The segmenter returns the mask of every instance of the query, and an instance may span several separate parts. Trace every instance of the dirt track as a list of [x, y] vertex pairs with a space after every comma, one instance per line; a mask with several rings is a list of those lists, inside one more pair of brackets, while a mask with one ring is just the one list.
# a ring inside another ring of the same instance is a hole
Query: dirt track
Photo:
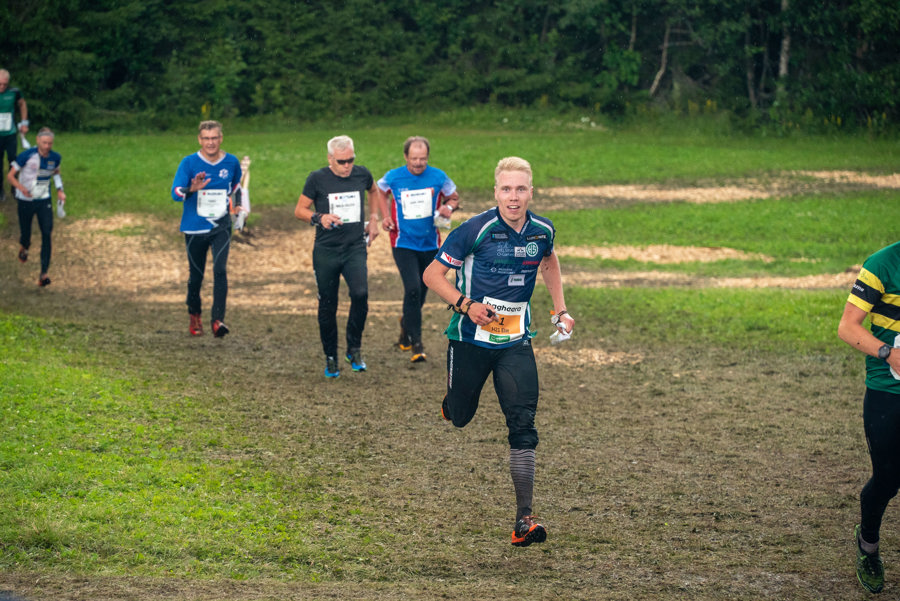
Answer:
[[[186, 277], [180, 236], [170, 221], [136, 214], [125, 214], [102, 219], [57, 219], [51, 275], [54, 287], [76, 293], [102, 289], [161, 302], [181, 303], [181, 283]], [[312, 311], [315, 294], [311, 274], [312, 230], [268, 207], [259, 213], [251, 245], [235, 243], [228, 263], [234, 285], [250, 287], [252, 294], [235, 294], [229, 302], [241, 307], [242, 302], [288, 312]], [[565, 278], [568, 283], [591, 287], [634, 285], [687, 285], [701, 287], [772, 287], [815, 288], [846, 287], [852, 284], [859, 266], [850, 266], [842, 273], [796, 278], [691, 278], [684, 275], [652, 271], [652, 265], [694, 261], [715, 261], [725, 259], [768, 259], [727, 248], [650, 245], [642, 247], [609, 246], [557, 248], [560, 257], [632, 259], [648, 264], [646, 272], [579, 272], [566, 269]], [[718, 186], [667, 189], [657, 186], [604, 186], [537, 190], [541, 208], [602, 206], [614, 202], [730, 202], [752, 198], [763, 198], [820, 185], [850, 185], [866, 187], [900, 187], [900, 175], [876, 176], [846, 172], [801, 172], [763, 183], [754, 181]], [[375, 241], [370, 252], [369, 269], [374, 282], [395, 277], [395, 268], [385, 235]], [[3, 256], [14, 257], [18, 248], [12, 226], [3, 241]], [[17, 271], [17, 276], [25, 285], [37, 276], [32, 262]], [[472, 213], [462, 213], [458, 217], [463, 220]]]

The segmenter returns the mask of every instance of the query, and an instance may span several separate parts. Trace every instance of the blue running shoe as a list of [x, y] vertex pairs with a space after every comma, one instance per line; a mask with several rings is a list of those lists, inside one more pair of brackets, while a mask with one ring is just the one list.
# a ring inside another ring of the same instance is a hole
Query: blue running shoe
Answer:
[[348, 351], [345, 357], [346, 361], [350, 364], [353, 371], [356, 372], [366, 371], [366, 364], [362, 358], [360, 349], [347, 350]]
[[340, 371], [336, 357], [328, 356], [326, 359], [326, 366], [324, 372], [326, 378], [338, 378], [340, 375]]

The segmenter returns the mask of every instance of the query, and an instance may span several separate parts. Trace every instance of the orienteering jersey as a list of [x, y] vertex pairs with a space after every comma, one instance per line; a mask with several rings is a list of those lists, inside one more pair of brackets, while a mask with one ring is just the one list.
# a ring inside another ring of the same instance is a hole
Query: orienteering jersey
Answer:
[[30, 191], [31, 197], [26, 199], [16, 187], [15, 194], [17, 199], [25, 201], [32, 201], [47, 200], [51, 198], [50, 185], [51, 177], [58, 172], [61, 161], [61, 155], [51, 149], [46, 157], [41, 156], [36, 146], [19, 153], [11, 167], [19, 172], [18, 178], [20, 183]]
[[440, 236], [433, 222], [434, 212], [441, 206], [443, 199], [456, 192], [456, 185], [444, 172], [428, 165], [420, 175], [413, 175], [405, 165], [389, 171], [378, 182], [379, 188], [385, 193], [390, 192], [393, 198], [389, 210], [396, 226], [389, 234], [392, 247], [423, 251], [436, 250], [440, 245]]
[[17, 129], [14, 118], [14, 112], [23, 96], [18, 88], [7, 88], [4, 92], [0, 92], [0, 136], [14, 135], [17, 131]]
[[454, 313], [445, 332], [449, 339], [462, 341], [489, 348], [502, 348], [512, 346], [523, 338], [531, 338], [535, 334], [530, 331], [531, 317], [530, 300], [535, 286], [538, 270], [543, 258], [552, 255], [555, 232], [552, 222], [529, 211], [521, 232], [517, 232], [507, 225], [496, 207], [471, 218], [450, 233], [435, 257], [442, 264], [456, 271], [456, 286], [460, 293], [475, 301], [490, 305], [501, 321], [479, 327], [465, 315]]
[[[872, 334], [884, 343], [896, 347], [900, 346], [900, 241], [876, 252], [865, 261], [858, 277], [851, 290], [848, 301], [869, 314]], [[900, 375], [894, 373], [888, 364], [883, 360], [867, 355], [866, 360], [867, 373], [866, 386], [874, 390], [900, 394]]]
[[[180, 231], [189, 234], [205, 233], [224, 223], [223, 218], [228, 215], [230, 207], [230, 197], [239, 185], [242, 175], [239, 161], [235, 155], [228, 153], [214, 163], [209, 163], [199, 151], [182, 159], [175, 176], [171, 193], [173, 200], [183, 203], [183, 213], [180, 225]], [[205, 172], [210, 182], [202, 189], [187, 195], [182, 192], [182, 188], [189, 188], [194, 177], [198, 172]]]

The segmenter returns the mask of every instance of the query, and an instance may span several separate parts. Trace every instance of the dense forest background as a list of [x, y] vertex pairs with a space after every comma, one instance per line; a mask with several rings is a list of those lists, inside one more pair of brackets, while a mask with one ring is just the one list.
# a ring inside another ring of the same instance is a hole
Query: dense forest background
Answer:
[[482, 105], [578, 110], [597, 117], [621, 118], [647, 111], [676, 114], [714, 112], [743, 123], [888, 129], [900, 118], [900, 0], [518, 0], [512, 1], [330, 0], [5, 0], [0, 8], [0, 64], [12, 72], [12, 85], [22, 88], [37, 123], [84, 130], [118, 127], [135, 119], [162, 128], [200, 117], [225, 118], [263, 115], [304, 120], [391, 114]]

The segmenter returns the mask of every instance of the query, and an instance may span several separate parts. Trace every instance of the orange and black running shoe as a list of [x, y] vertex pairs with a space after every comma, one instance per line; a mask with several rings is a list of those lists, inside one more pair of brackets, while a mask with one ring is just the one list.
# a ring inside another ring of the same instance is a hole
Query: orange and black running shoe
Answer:
[[525, 547], [535, 543], [543, 543], [546, 539], [546, 530], [544, 526], [536, 521], [536, 516], [531, 515], [527, 515], [520, 518], [516, 523], [512, 536], [512, 545], [516, 546]]

